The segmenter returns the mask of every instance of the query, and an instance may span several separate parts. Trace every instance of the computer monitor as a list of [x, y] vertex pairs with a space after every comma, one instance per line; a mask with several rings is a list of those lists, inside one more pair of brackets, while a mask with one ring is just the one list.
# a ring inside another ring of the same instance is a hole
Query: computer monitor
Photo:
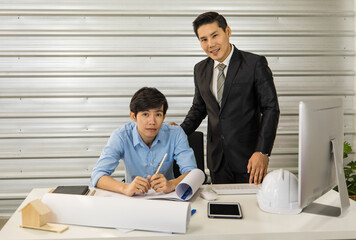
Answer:
[[[299, 105], [299, 149], [298, 198], [300, 207], [305, 209], [308, 206], [315, 200], [338, 185], [340, 196], [340, 202], [341, 208], [338, 208], [332, 207], [334, 213], [329, 213], [334, 216], [341, 216], [350, 205], [346, 185], [343, 167], [343, 148], [344, 136], [343, 113], [343, 102], [341, 98], [323, 98], [313, 100], [301, 101]], [[329, 211], [324, 209], [321, 211]]]

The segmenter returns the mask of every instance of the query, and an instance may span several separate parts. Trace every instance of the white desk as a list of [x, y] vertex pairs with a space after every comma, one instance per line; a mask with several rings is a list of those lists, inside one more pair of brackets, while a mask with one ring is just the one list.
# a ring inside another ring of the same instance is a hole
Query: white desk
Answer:
[[[209, 219], [207, 216], [207, 201], [200, 198], [198, 193], [190, 200], [191, 204], [197, 211], [192, 217], [186, 234], [171, 234], [142, 231], [134, 231], [125, 233], [115, 229], [98, 228], [77, 226], [70, 226], [68, 230], [60, 234], [36, 230], [20, 228], [21, 220], [21, 214], [17, 211], [34, 199], [39, 198], [50, 189], [33, 189], [28, 196], [2, 229], [0, 236], [0, 240], [15, 239], [67, 239], [146, 239], [144, 240], [171, 239], [219, 240], [228, 239], [293, 239], [356, 239], [356, 202], [351, 200], [351, 206], [346, 215], [341, 218], [330, 217], [312, 214], [303, 213], [296, 215], [277, 215], [264, 212], [259, 208], [255, 195], [229, 195], [219, 196], [218, 201], [237, 201], [241, 204], [243, 215], [243, 219]], [[334, 191], [330, 191], [316, 202], [329, 205], [338, 206], [338, 194]]]

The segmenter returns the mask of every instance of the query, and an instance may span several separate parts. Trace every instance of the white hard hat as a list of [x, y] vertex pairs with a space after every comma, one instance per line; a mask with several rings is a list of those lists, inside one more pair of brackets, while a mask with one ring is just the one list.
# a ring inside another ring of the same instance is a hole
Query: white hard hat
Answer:
[[257, 200], [259, 205], [262, 210], [268, 212], [272, 213], [285, 214], [296, 214], [300, 213], [302, 209], [299, 207], [298, 200], [298, 181], [296, 176], [290, 172], [282, 169], [278, 169], [268, 173], [263, 181], [260, 189], [257, 194]]

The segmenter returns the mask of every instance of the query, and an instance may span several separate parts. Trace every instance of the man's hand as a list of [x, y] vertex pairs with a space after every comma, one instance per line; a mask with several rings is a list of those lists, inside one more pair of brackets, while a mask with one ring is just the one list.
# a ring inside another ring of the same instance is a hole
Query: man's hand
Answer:
[[263, 178], [266, 176], [267, 172], [268, 163], [269, 161], [268, 156], [264, 155], [263, 155], [259, 152], [258, 152], [253, 153], [253, 154], [249, 160], [247, 168], [247, 172], [251, 174], [250, 175], [249, 183], [260, 184]]
[[142, 194], [147, 193], [151, 186], [148, 179], [141, 177], [137, 176], [130, 184], [126, 184], [126, 185], [124, 188], [124, 194], [128, 196], [132, 196], [135, 194]]
[[169, 193], [175, 190], [175, 185], [168, 181], [163, 174], [155, 174], [152, 176], [148, 176], [151, 182], [151, 186], [156, 192], [160, 192]]
[[167, 124], [174, 126], [178, 126], [178, 124], [174, 122], [170, 122]]

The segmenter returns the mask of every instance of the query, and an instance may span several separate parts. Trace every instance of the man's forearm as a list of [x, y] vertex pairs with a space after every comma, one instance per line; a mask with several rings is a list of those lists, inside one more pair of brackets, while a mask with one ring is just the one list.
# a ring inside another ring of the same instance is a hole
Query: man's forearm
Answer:
[[106, 190], [108, 190], [110, 191], [124, 194], [125, 184], [114, 179], [107, 175], [103, 175], [98, 181], [96, 187]]
[[187, 172], [174, 179], [168, 181], [171, 183], [172, 185], [173, 183], [174, 188], [174, 190], [176, 186], [188, 175], [190, 171], [188, 172]]

